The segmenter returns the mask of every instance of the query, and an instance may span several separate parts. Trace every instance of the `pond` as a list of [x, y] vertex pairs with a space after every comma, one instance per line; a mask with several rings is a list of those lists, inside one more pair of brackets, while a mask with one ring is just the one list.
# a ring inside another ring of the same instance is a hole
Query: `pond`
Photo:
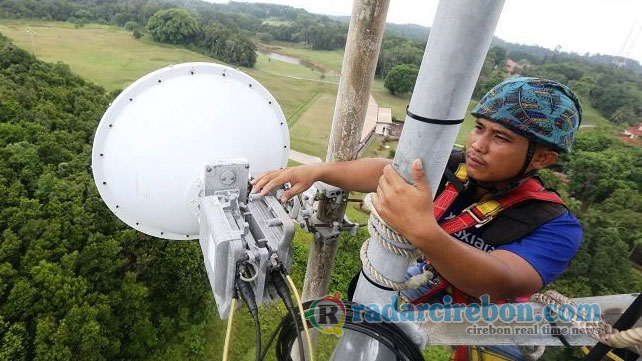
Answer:
[[280, 61], [292, 64], [299, 65], [303, 65], [301, 59], [281, 54], [272, 52], [270, 53], [265, 53], [269, 58]]

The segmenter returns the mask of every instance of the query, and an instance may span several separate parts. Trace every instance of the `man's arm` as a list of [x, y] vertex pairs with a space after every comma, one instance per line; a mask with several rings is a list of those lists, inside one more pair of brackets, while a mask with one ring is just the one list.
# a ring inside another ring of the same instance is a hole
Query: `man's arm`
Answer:
[[392, 160], [380, 158], [368, 158], [343, 162], [334, 162], [303, 165], [264, 173], [252, 180], [253, 192], [260, 192], [263, 196], [284, 183], [290, 183], [292, 187], [283, 194], [280, 201], [284, 202], [307, 189], [316, 181], [321, 181], [350, 191], [367, 192], [372, 192], [376, 190], [379, 179], [385, 166], [392, 163]]
[[386, 223], [403, 235], [429, 258], [441, 275], [458, 288], [466, 293], [477, 297], [487, 293], [493, 301], [512, 296], [519, 296], [538, 291], [543, 285], [542, 279], [534, 268], [523, 258], [509, 251], [498, 250], [487, 253], [463, 243], [448, 235], [438, 224], [434, 217], [434, 205], [432, 199], [432, 194], [419, 160], [412, 165], [414, 185], [409, 184], [391, 167], [385, 167], [376, 194], [373, 198], [373, 204], [381, 217]]
[[534, 268], [523, 258], [509, 251], [498, 250], [488, 253], [468, 245], [447, 234], [439, 226], [429, 225], [417, 228], [408, 239], [424, 253], [443, 277], [458, 288], [470, 295], [477, 297], [486, 294], [490, 296], [492, 302], [510, 297], [526, 295], [536, 292], [543, 287], [542, 279]]
[[321, 174], [318, 180], [350, 191], [355, 191], [365, 193], [375, 192], [384, 168], [387, 164], [392, 164], [392, 160], [383, 158], [367, 158], [350, 161], [340, 162], [323, 163]]

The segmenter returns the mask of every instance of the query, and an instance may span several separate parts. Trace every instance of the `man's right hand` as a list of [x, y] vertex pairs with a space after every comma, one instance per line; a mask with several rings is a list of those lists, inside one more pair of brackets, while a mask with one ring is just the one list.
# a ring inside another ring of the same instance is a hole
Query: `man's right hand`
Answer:
[[268, 171], [256, 177], [250, 182], [253, 186], [252, 193], [259, 193], [264, 196], [281, 185], [287, 183], [291, 183], [291, 188], [283, 193], [280, 200], [283, 204], [291, 198], [301, 193], [310, 188], [315, 181], [319, 180], [321, 164], [309, 164], [278, 170]]

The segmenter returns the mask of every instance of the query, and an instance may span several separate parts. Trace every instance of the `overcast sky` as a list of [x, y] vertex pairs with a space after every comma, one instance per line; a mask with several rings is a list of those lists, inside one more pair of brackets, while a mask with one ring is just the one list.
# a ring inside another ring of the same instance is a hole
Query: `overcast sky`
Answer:
[[[614, 55], [623, 55], [637, 60], [642, 63], [642, 0], [506, 0], [495, 35], [501, 39], [522, 44], [538, 45], [552, 49], [559, 45], [563, 51], [571, 51], [583, 54], [587, 52]], [[391, 0], [387, 20], [392, 23], [413, 23], [431, 27], [438, 0]], [[352, 0], [274, 0], [254, 1], [238, 0], [236, 1], [275, 3], [301, 8], [313, 13], [333, 15], [351, 15]], [[226, 3], [228, 0], [206, 0], [211, 2]], [[634, 40], [633, 46], [624, 46], [628, 36], [630, 45]]]

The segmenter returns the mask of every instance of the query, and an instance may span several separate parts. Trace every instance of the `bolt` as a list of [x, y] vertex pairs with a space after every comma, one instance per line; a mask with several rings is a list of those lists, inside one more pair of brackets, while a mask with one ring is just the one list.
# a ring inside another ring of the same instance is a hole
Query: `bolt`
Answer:
[[206, 169], [207, 172], [211, 172], [212, 171], [212, 167], [211, 166], [207, 166]]
[[249, 169], [250, 165], [249, 167], [249, 164], [246, 164], [245, 167], [245, 169]]
[[222, 183], [226, 185], [231, 185], [236, 180], [236, 176], [233, 171], [228, 170], [228, 171], [223, 172], [220, 177], [221, 184]]

